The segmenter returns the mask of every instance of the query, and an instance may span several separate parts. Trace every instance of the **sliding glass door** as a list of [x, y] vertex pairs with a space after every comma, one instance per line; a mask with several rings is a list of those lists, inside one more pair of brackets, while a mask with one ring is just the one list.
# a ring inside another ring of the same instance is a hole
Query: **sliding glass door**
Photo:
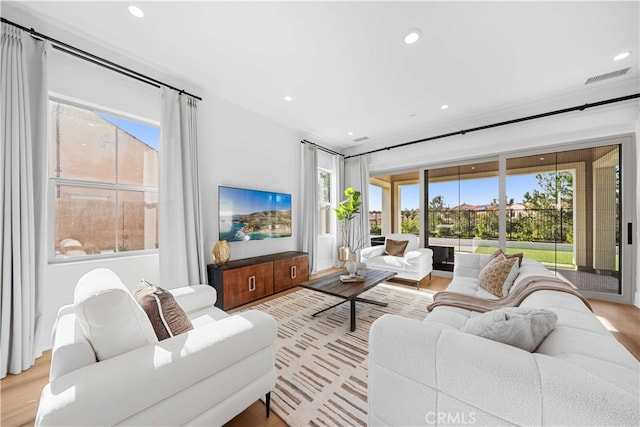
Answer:
[[621, 148], [618, 144], [591, 148], [534, 155], [507, 159], [506, 184], [507, 194], [523, 202], [507, 207], [507, 230], [506, 243], [508, 252], [524, 252], [526, 257], [537, 259], [581, 290], [614, 294], [621, 294], [620, 267], [621, 217], [620, 200], [621, 170], [620, 163]]
[[[434, 249], [434, 269], [452, 271], [454, 252], [491, 253], [500, 246], [508, 253], [523, 252], [525, 257], [536, 259], [580, 290], [615, 295], [622, 295], [622, 238], [621, 217], [622, 145], [615, 144], [581, 149], [552, 152], [522, 156], [513, 155], [505, 156], [501, 175], [498, 160], [479, 163], [428, 169], [424, 171], [424, 224], [426, 245]], [[505, 200], [499, 198], [501, 184]]]
[[499, 246], [498, 199], [499, 189], [497, 160], [486, 162], [426, 170], [425, 175], [426, 190], [425, 197], [426, 204], [425, 227], [427, 231], [425, 237], [427, 244], [434, 252], [434, 268], [450, 272], [453, 267], [453, 253], [458, 252], [493, 252]]

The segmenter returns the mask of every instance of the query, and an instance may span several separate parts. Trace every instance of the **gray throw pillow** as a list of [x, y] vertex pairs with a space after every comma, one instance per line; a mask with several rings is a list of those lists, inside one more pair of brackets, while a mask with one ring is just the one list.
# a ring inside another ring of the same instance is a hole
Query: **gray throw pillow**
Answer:
[[469, 319], [461, 329], [461, 331], [486, 338], [533, 352], [550, 332], [555, 328], [557, 321], [557, 316], [552, 310], [523, 307], [510, 307], [487, 312], [479, 316]]

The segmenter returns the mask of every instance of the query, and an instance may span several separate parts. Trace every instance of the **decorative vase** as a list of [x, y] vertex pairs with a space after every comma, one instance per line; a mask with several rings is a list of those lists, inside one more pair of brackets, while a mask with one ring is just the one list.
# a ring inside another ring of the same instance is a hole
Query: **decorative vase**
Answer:
[[214, 246], [212, 250], [212, 254], [213, 262], [218, 266], [222, 266], [226, 264], [230, 258], [230, 248], [228, 242], [225, 240], [219, 240]]
[[357, 263], [351, 260], [350, 260], [346, 262], [346, 269], [350, 276], [355, 276], [357, 269]]
[[365, 277], [366, 275], [366, 270], [367, 266], [365, 262], [358, 262], [357, 265], [357, 272], [356, 274], [361, 277]]
[[349, 260], [351, 252], [349, 246], [343, 246], [338, 248], [338, 260], [342, 262], [345, 262]]

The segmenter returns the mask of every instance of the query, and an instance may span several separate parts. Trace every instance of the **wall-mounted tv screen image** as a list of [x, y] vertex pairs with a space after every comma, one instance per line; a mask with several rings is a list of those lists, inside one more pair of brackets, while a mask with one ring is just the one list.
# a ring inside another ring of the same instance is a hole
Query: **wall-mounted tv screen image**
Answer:
[[291, 195], [279, 193], [221, 186], [219, 186], [219, 240], [236, 241], [261, 240], [271, 238], [291, 237]]

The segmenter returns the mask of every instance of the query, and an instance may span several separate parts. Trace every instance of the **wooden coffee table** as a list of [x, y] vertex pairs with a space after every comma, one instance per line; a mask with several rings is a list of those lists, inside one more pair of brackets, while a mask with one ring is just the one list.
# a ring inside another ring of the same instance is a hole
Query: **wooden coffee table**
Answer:
[[312, 314], [313, 317], [328, 310], [344, 303], [350, 300], [350, 330], [355, 332], [356, 324], [356, 302], [363, 302], [387, 307], [388, 303], [357, 297], [361, 294], [395, 275], [396, 273], [392, 272], [372, 269], [366, 269], [366, 277], [363, 282], [349, 283], [344, 283], [340, 281], [340, 275], [348, 274], [344, 270], [301, 283], [299, 286], [327, 294], [343, 298], [343, 301]]

